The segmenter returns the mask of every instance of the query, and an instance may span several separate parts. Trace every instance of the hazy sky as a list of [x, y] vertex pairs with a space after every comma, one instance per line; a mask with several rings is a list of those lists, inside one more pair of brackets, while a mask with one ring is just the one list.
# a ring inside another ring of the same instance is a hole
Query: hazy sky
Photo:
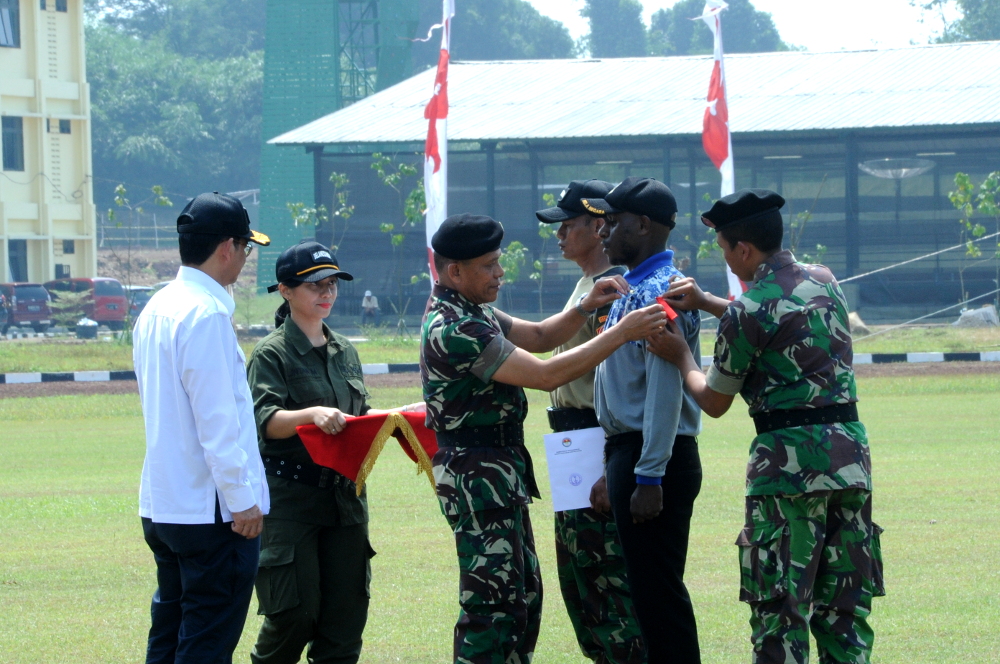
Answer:
[[[752, 4], [759, 10], [771, 13], [782, 39], [789, 43], [814, 51], [906, 46], [912, 43], [927, 44], [929, 37], [941, 31], [941, 18], [934, 14], [925, 14], [919, 9], [912, 7], [909, 0], [752, 0]], [[588, 32], [587, 20], [579, 16], [579, 11], [584, 5], [584, 0], [527, 0], [543, 14], [562, 21], [575, 39]], [[672, 6], [677, 0], [642, 0], [645, 21], [648, 26], [650, 16], [660, 8]], [[723, 35], [726, 28], [725, 17], [723, 13]]]

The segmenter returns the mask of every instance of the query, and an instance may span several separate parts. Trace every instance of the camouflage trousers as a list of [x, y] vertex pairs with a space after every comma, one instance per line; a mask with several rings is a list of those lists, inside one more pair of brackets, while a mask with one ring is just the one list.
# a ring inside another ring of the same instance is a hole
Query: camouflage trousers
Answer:
[[455, 664], [527, 664], [531, 662], [540, 627], [542, 599], [542, 582], [527, 505], [515, 505], [447, 516], [455, 535], [459, 566], [460, 614], [455, 628], [454, 657]]
[[643, 645], [626, 575], [625, 563], [613, 517], [588, 508], [555, 513], [555, 544], [561, 592], [580, 647], [586, 656], [598, 664], [640, 664], [645, 661]]
[[868, 622], [873, 596], [884, 595], [880, 541], [881, 530], [871, 519], [871, 492], [859, 488], [794, 495], [747, 496], [746, 501], [746, 524], [736, 543], [740, 548], [741, 580], [740, 599], [750, 604], [754, 664], [807, 664], [809, 657], [809, 631], [815, 638], [821, 664], [845, 663], [868, 664], [875, 635]]

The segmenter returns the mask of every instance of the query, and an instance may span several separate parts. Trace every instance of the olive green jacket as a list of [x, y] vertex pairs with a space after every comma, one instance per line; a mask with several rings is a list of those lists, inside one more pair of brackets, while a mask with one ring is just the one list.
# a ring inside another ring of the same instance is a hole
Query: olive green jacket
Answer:
[[[313, 463], [298, 435], [283, 439], [274, 439], [266, 437], [266, 425], [278, 410], [298, 410], [315, 406], [337, 408], [348, 415], [361, 415], [367, 412], [369, 395], [364, 385], [362, 367], [357, 351], [346, 337], [334, 332], [324, 324], [323, 328], [328, 344], [316, 349], [289, 315], [283, 324], [258, 343], [248, 359], [247, 374], [253, 397], [261, 457], [277, 456], [295, 463]], [[266, 478], [271, 494], [271, 510], [268, 518], [292, 520], [320, 525], [350, 525], [368, 522], [367, 501], [364, 492], [357, 498], [355, 484], [332, 470], [332, 481], [325, 489], [270, 475]]]

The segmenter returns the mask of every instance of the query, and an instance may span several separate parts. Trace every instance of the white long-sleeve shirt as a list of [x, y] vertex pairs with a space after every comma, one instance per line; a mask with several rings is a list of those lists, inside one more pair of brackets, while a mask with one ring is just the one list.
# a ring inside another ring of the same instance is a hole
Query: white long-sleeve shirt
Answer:
[[269, 509], [269, 496], [257, 439], [252, 399], [247, 382], [244, 355], [237, 342], [230, 320], [236, 304], [217, 281], [194, 267], [180, 267], [176, 280], [155, 294], [138, 317], [133, 334], [133, 358], [145, 420], [146, 452], [141, 478], [139, 515], [160, 523], [187, 524], [214, 523], [217, 496], [223, 521], [232, 521], [232, 512], [244, 511], [256, 505], [266, 514]]

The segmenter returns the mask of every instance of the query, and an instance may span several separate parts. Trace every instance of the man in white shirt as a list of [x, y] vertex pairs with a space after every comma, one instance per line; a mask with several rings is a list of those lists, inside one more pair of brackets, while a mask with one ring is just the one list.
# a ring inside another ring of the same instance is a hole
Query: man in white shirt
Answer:
[[250, 230], [248, 214], [238, 199], [215, 193], [199, 195], [186, 206], [177, 220], [181, 265], [176, 280], [155, 294], [137, 320], [133, 335], [133, 357], [145, 419], [146, 451], [140, 486], [140, 510], [145, 540], [155, 556], [158, 587], [153, 596], [146, 663], [230, 663], [244, 626], [257, 570], [263, 515], [269, 511], [269, 496], [257, 441], [252, 399], [247, 383], [244, 357], [231, 324], [235, 303], [223, 287], [236, 283], [253, 243], [269, 245], [268, 237]]

